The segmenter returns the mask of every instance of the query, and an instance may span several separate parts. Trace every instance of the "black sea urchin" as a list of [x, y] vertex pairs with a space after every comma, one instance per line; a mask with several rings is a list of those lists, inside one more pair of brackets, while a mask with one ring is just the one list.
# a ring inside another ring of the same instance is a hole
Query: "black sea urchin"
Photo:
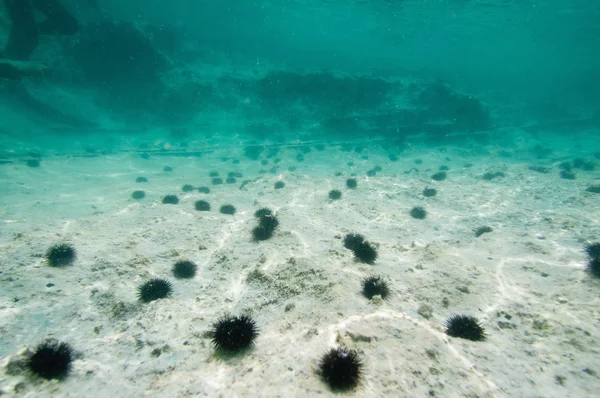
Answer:
[[274, 185], [274, 189], [281, 189], [285, 187], [285, 183], [282, 181], [277, 181]]
[[340, 190], [334, 189], [335, 190], [331, 190], [328, 195], [331, 200], [338, 200], [342, 197], [342, 193]]
[[474, 228], [474, 233], [475, 237], [479, 237], [485, 233], [489, 233], [493, 231], [493, 230], [491, 227], [487, 226], [482, 226], [475, 229]]
[[587, 188], [586, 190], [587, 192], [596, 193], [600, 193], [600, 184], [595, 184], [597, 185], [592, 185]]
[[254, 213], [254, 215], [255, 217], [260, 218], [266, 216], [272, 215], [272, 210], [271, 210], [267, 208], [262, 208], [258, 210]]
[[570, 180], [574, 180], [576, 179], [576, 175], [573, 172], [565, 170], [562, 170], [559, 175], [563, 179]]
[[389, 289], [387, 283], [384, 279], [379, 276], [370, 276], [362, 280], [363, 291], [363, 295], [369, 299], [370, 299], [376, 295], [382, 296], [380, 297], [385, 300], [389, 295]]
[[199, 187], [198, 190], [200, 193], [208, 194], [210, 193], [210, 189], [207, 187]]
[[27, 360], [26, 367], [34, 374], [45, 379], [63, 379], [67, 376], [71, 369], [71, 365], [73, 358], [73, 350], [69, 344], [52, 339], [48, 339], [37, 346], [32, 356]]
[[139, 287], [138, 292], [138, 296], [139, 300], [145, 303], [160, 299], [169, 297], [172, 293], [172, 284], [168, 280], [157, 278], [148, 281], [144, 283]]
[[233, 215], [236, 213], [236, 209], [233, 205], [229, 204], [227, 204], [222, 206], [221, 205], [220, 211], [222, 214]]
[[46, 253], [46, 258], [50, 266], [55, 267], [59, 267], [72, 264], [76, 258], [77, 254], [75, 248], [71, 245], [66, 243], [62, 243], [51, 246]]
[[364, 236], [363, 236], [359, 234], [347, 234], [344, 238], [344, 247], [350, 250], [354, 250], [355, 247], [364, 241]]
[[596, 242], [592, 243], [589, 243], [585, 245], [585, 250], [589, 258], [593, 260], [600, 260], [600, 242]]
[[178, 204], [179, 202], [179, 198], [175, 195], [167, 195], [163, 198], [162, 203], [165, 204]]
[[600, 259], [593, 259], [588, 263], [587, 270], [591, 275], [597, 278], [600, 278]]
[[355, 257], [359, 259], [362, 263], [373, 264], [376, 260], [378, 255], [377, 250], [372, 244], [366, 241], [362, 241], [364, 242], [357, 243], [352, 250]]
[[190, 192], [194, 190], [194, 188], [193, 186], [189, 184], [186, 184], [182, 186], [182, 191], [185, 192]]
[[431, 176], [431, 180], [432, 179], [436, 181], [441, 181], [446, 179], [447, 177], [447, 173], [444, 171], [439, 171]]
[[419, 206], [418, 206], [411, 209], [410, 214], [413, 218], [418, 219], [425, 219], [426, 217], [426, 211], [423, 207]]
[[357, 180], [353, 178], [350, 178], [346, 180], [346, 184], [347, 188], [351, 189], [355, 189], [357, 186]]
[[209, 203], [205, 200], [197, 200], [195, 203], [195, 209], [198, 211], [210, 211], [211, 208]]
[[475, 317], [464, 315], [454, 315], [447, 320], [445, 333], [450, 336], [476, 341], [480, 341], [485, 340], [486, 336], [484, 329]]
[[192, 278], [196, 275], [197, 265], [190, 261], [186, 260], [182, 260], [175, 263], [172, 270], [174, 276], [179, 279], [185, 279]]
[[319, 364], [319, 372], [323, 381], [327, 383], [332, 390], [337, 391], [342, 391], [351, 389], [357, 386], [361, 378], [363, 365], [356, 351], [342, 347], [338, 348], [332, 348], [321, 357]]
[[260, 225], [273, 232], [277, 229], [279, 225], [279, 221], [275, 215], [266, 215], [260, 218]]
[[136, 183], [144, 183], [148, 182], [148, 179], [145, 177], [144, 177], [141, 176], [136, 178]]
[[137, 190], [133, 192], [131, 196], [132, 196], [133, 199], [138, 200], [143, 199], [145, 196], [145, 192], [142, 190]]
[[423, 190], [423, 196], [427, 197], [431, 197], [436, 196], [437, 192], [437, 190], [433, 188], [428, 188], [428, 187]]
[[266, 240], [271, 238], [279, 226], [279, 222], [277, 218], [273, 215], [266, 215], [261, 217], [260, 218], [259, 225], [252, 230], [253, 240], [256, 241], [261, 241]]
[[237, 352], [252, 346], [258, 335], [258, 329], [255, 321], [250, 316], [244, 315], [237, 317], [228, 315], [221, 318], [214, 324], [210, 333], [214, 347], [221, 350]]

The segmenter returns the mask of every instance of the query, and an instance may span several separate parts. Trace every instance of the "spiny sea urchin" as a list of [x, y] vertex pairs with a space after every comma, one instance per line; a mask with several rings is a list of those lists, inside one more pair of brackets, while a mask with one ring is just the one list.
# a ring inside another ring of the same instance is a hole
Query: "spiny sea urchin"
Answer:
[[73, 358], [73, 349], [69, 344], [52, 339], [48, 339], [37, 346], [32, 356], [27, 360], [26, 365], [29, 370], [34, 374], [45, 379], [56, 379], [60, 380], [65, 378], [70, 371]]
[[209, 203], [205, 200], [197, 200], [195, 203], [195, 209], [198, 211], [210, 211], [211, 207]]
[[415, 207], [413, 207], [410, 212], [411, 217], [415, 218], [416, 219], [425, 219], [427, 214], [425, 209], [423, 207], [419, 206]]
[[444, 171], [440, 171], [436, 173], [434, 173], [430, 178], [436, 181], [442, 181], [446, 179], [447, 177], [447, 173]]
[[254, 213], [254, 215], [256, 218], [260, 218], [266, 216], [271, 215], [273, 214], [272, 210], [271, 210], [267, 208], [261, 208]]
[[249, 315], [242, 315], [238, 317], [227, 315], [218, 320], [214, 325], [210, 333], [213, 344], [216, 348], [221, 350], [237, 352], [252, 346], [258, 335], [258, 329], [255, 321]]
[[587, 270], [593, 276], [597, 278], [600, 278], [600, 259], [593, 259], [588, 263]]
[[72, 264], [76, 258], [77, 254], [75, 248], [71, 245], [67, 243], [59, 243], [61, 244], [56, 244], [50, 247], [46, 253], [46, 258], [50, 266], [55, 267], [59, 267]]
[[236, 209], [233, 205], [229, 204], [227, 204], [222, 206], [221, 205], [220, 211], [222, 214], [233, 215], [236, 213]]
[[475, 229], [474, 228], [474, 233], [475, 237], [479, 237], [485, 233], [489, 233], [493, 231], [493, 230], [491, 227], [487, 226], [482, 226]]
[[363, 236], [359, 234], [353, 234], [347, 234], [344, 238], [344, 247], [350, 250], [354, 250], [356, 246], [364, 241], [364, 236]]
[[362, 262], [369, 264], [373, 264], [376, 260], [378, 256], [377, 250], [374, 245], [366, 241], [361, 242], [356, 244], [353, 250], [354, 256]]
[[600, 193], [600, 184], [595, 184], [597, 185], [592, 185], [587, 188], [586, 190], [587, 192], [596, 193]]
[[131, 196], [132, 196], [133, 199], [138, 200], [143, 199], [145, 196], [145, 192], [142, 190], [137, 190], [133, 192]]
[[179, 203], [179, 199], [178, 196], [170, 194], [165, 196], [162, 201], [163, 204], [177, 204]]
[[362, 282], [363, 290], [363, 295], [369, 299], [373, 298], [374, 296], [378, 295], [385, 300], [389, 295], [389, 288], [387, 283], [382, 277], [378, 276], [370, 276], [365, 278]]
[[174, 276], [179, 279], [185, 279], [192, 278], [196, 275], [197, 265], [189, 260], [182, 260], [175, 263], [172, 270]]
[[252, 230], [253, 240], [256, 241], [261, 241], [266, 240], [271, 238], [279, 226], [279, 222], [275, 215], [265, 215], [259, 218], [259, 225]]
[[485, 340], [486, 336], [484, 329], [481, 325], [477, 318], [466, 315], [454, 315], [448, 319], [446, 323], [446, 328], [445, 332], [450, 336], [476, 341], [480, 341]]
[[589, 243], [585, 245], [585, 250], [587, 254], [590, 259], [596, 259], [596, 260], [600, 259], [600, 242], [596, 242], [592, 243]]
[[342, 192], [339, 190], [335, 189], [330, 191], [328, 195], [331, 200], [339, 200], [342, 196]]
[[172, 284], [167, 280], [159, 278], [154, 278], [142, 284], [138, 289], [138, 296], [139, 300], [145, 303], [160, 299], [169, 297], [172, 293]]
[[337, 348], [332, 348], [321, 357], [319, 364], [319, 372], [321, 377], [329, 386], [333, 391], [343, 391], [352, 389], [356, 387], [360, 381], [362, 374], [363, 364], [355, 350], [349, 350], [345, 347], [339, 347]]
[[437, 190], [433, 188], [426, 187], [423, 191], [423, 196], [427, 197], [431, 197], [436, 196], [437, 192]]

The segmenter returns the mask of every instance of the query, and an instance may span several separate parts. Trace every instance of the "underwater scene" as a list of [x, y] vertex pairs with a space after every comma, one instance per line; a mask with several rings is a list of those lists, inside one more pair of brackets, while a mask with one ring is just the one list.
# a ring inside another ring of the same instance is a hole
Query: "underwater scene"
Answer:
[[589, 0], [0, 0], [0, 397], [332, 397], [599, 397], [600, 389], [600, 1]]

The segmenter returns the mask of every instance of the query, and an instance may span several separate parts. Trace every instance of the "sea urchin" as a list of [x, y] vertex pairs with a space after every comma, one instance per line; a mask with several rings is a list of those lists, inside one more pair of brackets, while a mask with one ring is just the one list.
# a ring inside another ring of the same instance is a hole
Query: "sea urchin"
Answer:
[[416, 219], [425, 219], [427, 214], [425, 209], [423, 207], [419, 206], [415, 207], [413, 207], [410, 212], [411, 217], [415, 218]]
[[69, 344], [52, 339], [48, 339], [37, 346], [33, 354], [27, 361], [26, 366], [32, 373], [45, 379], [63, 379], [67, 376], [71, 369], [71, 365], [73, 358], [73, 350]]
[[253, 240], [256, 241], [261, 241], [266, 240], [271, 238], [279, 226], [279, 222], [275, 215], [266, 215], [259, 218], [259, 225], [252, 230]]
[[335, 190], [331, 190], [328, 195], [331, 200], [337, 200], [341, 199], [342, 195], [342, 193], [340, 190], [334, 189]]
[[485, 340], [486, 336], [484, 329], [475, 317], [464, 315], [454, 315], [447, 320], [445, 333], [450, 336], [476, 341], [480, 341]]
[[272, 215], [272, 210], [271, 210], [267, 208], [261, 208], [254, 213], [254, 215], [256, 218], [260, 218], [265, 216]]
[[237, 352], [252, 346], [258, 335], [258, 329], [255, 321], [250, 316], [244, 315], [237, 317], [228, 315], [221, 318], [214, 324], [210, 334], [215, 348], [227, 351]]
[[363, 236], [359, 234], [347, 234], [344, 238], [344, 247], [350, 250], [354, 250], [355, 247], [364, 241], [364, 236]]
[[211, 208], [209, 203], [205, 200], [197, 200], [195, 203], [195, 209], [198, 211], [210, 211]]
[[175, 195], [170, 194], [165, 196], [162, 201], [163, 204], [178, 204], [179, 202], [179, 198]]
[[71, 264], [73, 263], [75, 259], [77, 254], [75, 248], [71, 245], [66, 243], [62, 243], [51, 246], [46, 253], [46, 258], [50, 266], [55, 267], [59, 267]]
[[593, 259], [588, 263], [587, 270], [593, 276], [597, 278], [600, 278], [600, 259]]
[[233, 215], [236, 213], [236, 209], [233, 205], [229, 204], [227, 204], [222, 206], [221, 205], [220, 211], [222, 214]]
[[589, 243], [585, 245], [585, 250], [591, 260], [600, 260], [600, 242], [595, 242], [593, 243]]
[[187, 279], [192, 278], [196, 275], [197, 265], [190, 261], [186, 260], [182, 260], [175, 263], [172, 270], [174, 276], [179, 279]]
[[167, 280], [158, 278], [154, 278], [142, 284], [138, 289], [138, 296], [139, 300], [145, 303], [160, 299], [169, 297], [172, 293], [172, 284]]
[[138, 200], [143, 199], [145, 196], [145, 192], [142, 190], [137, 190], [133, 192], [131, 196], [132, 196], [133, 199]]
[[356, 244], [352, 250], [354, 254], [354, 256], [362, 262], [369, 264], [373, 264], [376, 260], [378, 255], [377, 250], [372, 244], [366, 241], [361, 242]]
[[389, 289], [387, 283], [384, 279], [379, 276], [370, 276], [362, 280], [363, 291], [363, 295], [369, 299], [373, 298], [374, 296], [378, 295], [385, 300], [389, 295]]
[[333, 391], [342, 391], [351, 389], [357, 386], [361, 378], [363, 365], [355, 350], [349, 350], [343, 346], [338, 348], [332, 348], [322, 356], [319, 365], [319, 372], [322, 378], [330, 387]]

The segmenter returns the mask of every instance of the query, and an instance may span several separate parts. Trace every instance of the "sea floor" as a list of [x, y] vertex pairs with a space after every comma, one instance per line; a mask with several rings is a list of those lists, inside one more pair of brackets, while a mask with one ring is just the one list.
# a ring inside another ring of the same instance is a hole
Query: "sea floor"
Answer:
[[[264, 152], [257, 161], [245, 157], [243, 147], [232, 145], [196, 156], [167, 156], [169, 148], [143, 159], [138, 150], [115, 151], [91, 157], [62, 154], [45, 154], [37, 168], [18, 160], [0, 166], [0, 389], [6, 396], [112, 396], [306, 397], [335, 395], [317, 375], [319, 359], [328, 348], [341, 344], [357, 351], [364, 364], [362, 382], [349, 396], [380, 397], [588, 397], [600, 395], [600, 281], [587, 274], [584, 245], [600, 238], [600, 195], [585, 190], [600, 180], [600, 169], [576, 172], [576, 180], [561, 179], [558, 164], [575, 153], [559, 149], [550, 157], [538, 160], [528, 151], [536, 142], [526, 140], [511, 150], [494, 146], [429, 148], [409, 146], [394, 162], [380, 146], [361, 144], [363, 151], [345, 151], [337, 145], [306, 149], [287, 145], [269, 159]], [[24, 354], [48, 337], [69, 343], [76, 352], [71, 374], [61, 382], [36, 379], [22, 369]], [[252, 315], [261, 331], [253, 348], [239, 355], [217, 356], [207, 332], [226, 313]], [[455, 313], [478, 317], [488, 337], [479, 343], [445, 335], [445, 321]], [[373, 265], [359, 263], [342, 243], [347, 233], [360, 233], [377, 247], [379, 257]], [[271, 240], [252, 242], [251, 229], [257, 224], [253, 213], [262, 206], [274, 210], [281, 224]], [[173, 284], [173, 296], [145, 304], [137, 299], [138, 285], [154, 277], [168, 278]], [[49, 267], [43, 255], [52, 244], [70, 242], [78, 251], [74, 265], [58, 268]], [[392, 291], [387, 300], [367, 299], [361, 293], [361, 280], [369, 275], [382, 275]], [[182, 281], [172, 277], [171, 267], [183, 258], [199, 265], [195, 279]], [[225, 180], [229, 172], [242, 173], [235, 183], [212, 185], [212, 170]], [[183, 184], [208, 187], [211, 193], [182, 192]], [[213, 208], [208, 212], [195, 211], [194, 201], [206, 199]], [[413, 219], [409, 213], [414, 206], [424, 207], [426, 219]], [[177, 206], [160, 203], [168, 193], [180, 196]], [[430, 179], [442, 165], [448, 168], [445, 181]], [[218, 208], [227, 203], [237, 207], [234, 215], [221, 214]], [[331, 200], [327, 193], [334, 188], [343, 192], [340, 200]], [[487, 225], [493, 230], [476, 238], [474, 229]], [[136, 190], [145, 190], [145, 198], [135, 201], [130, 195]], [[357, 178], [357, 188], [346, 188], [346, 178]], [[424, 197], [425, 187], [436, 188], [437, 196]], [[528, 169], [533, 165], [548, 167], [548, 174]], [[483, 178], [486, 172], [503, 173], [489, 181]], [[282, 189], [273, 188], [277, 180], [286, 183]], [[371, 176], [366, 175], [377, 165], [382, 169]], [[149, 181], [135, 183], [141, 175]]]

